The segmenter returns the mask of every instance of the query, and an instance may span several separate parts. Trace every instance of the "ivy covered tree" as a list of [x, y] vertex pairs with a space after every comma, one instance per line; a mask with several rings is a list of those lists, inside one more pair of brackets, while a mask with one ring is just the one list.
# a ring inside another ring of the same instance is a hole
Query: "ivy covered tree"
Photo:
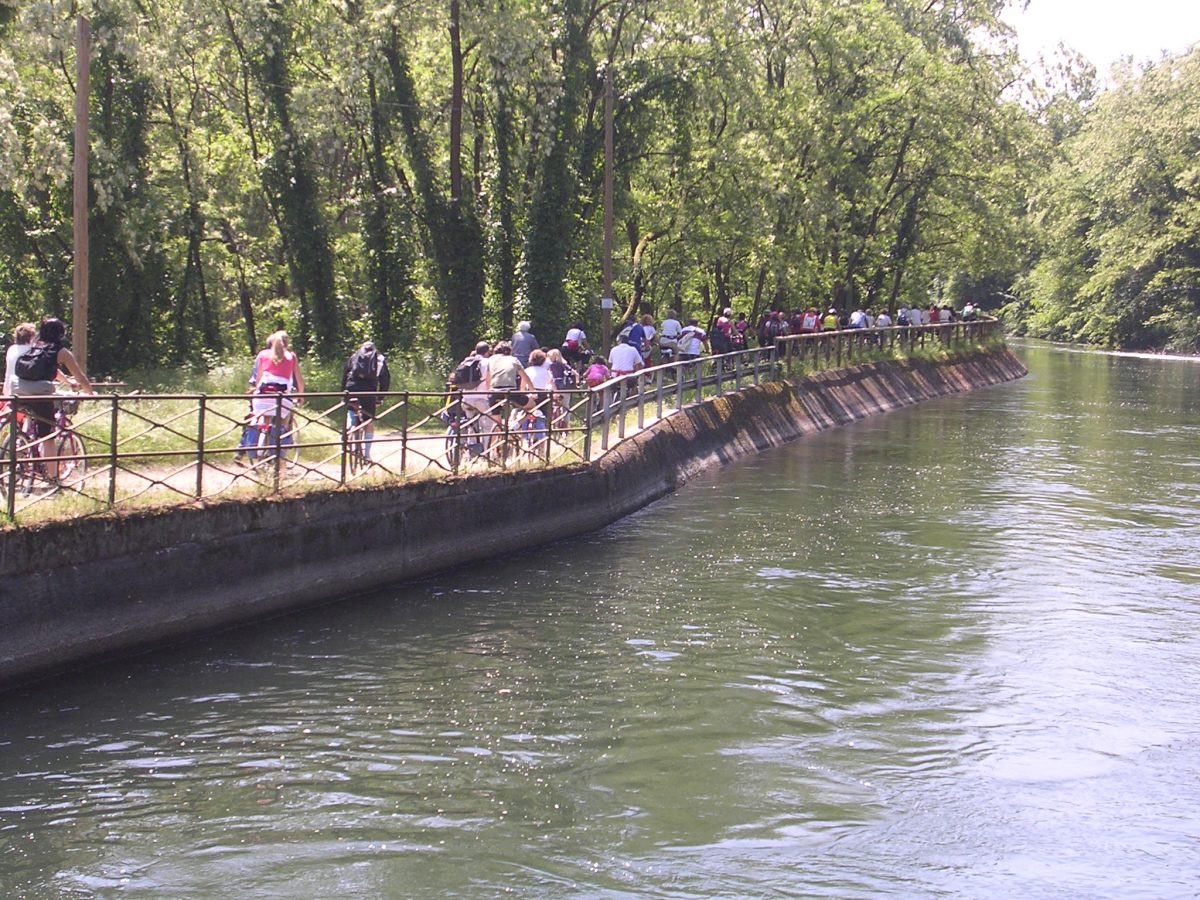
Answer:
[[[619, 309], [674, 307], [702, 317], [727, 304], [754, 315], [770, 305], [897, 304], [975, 275], [1017, 270], [1028, 233], [1022, 222], [1030, 160], [1049, 140], [1038, 114], [1013, 100], [1020, 71], [999, 19], [1000, 1], [786, 0], [776, 3], [480, 0], [424, 0], [402, 5], [370, 0], [90, 0], [96, 52], [92, 94], [93, 359], [106, 370], [251, 352], [269, 329], [285, 325], [308, 352], [332, 355], [366, 335], [388, 348], [461, 355], [479, 338], [508, 334], [517, 318], [531, 318], [544, 341], [555, 342], [571, 319], [597, 323], [603, 237], [604, 79], [611, 71], [615, 87], [616, 298]], [[0, 3], [8, 19], [0, 57], [0, 309], [8, 320], [70, 310], [74, 4]]]

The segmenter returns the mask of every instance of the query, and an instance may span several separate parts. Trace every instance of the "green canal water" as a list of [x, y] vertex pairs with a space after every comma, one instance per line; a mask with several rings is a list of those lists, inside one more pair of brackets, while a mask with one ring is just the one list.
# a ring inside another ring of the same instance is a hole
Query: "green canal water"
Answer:
[[[7, 897], [877, 897], [1195, 897], [1200, 889], [1200, 736], [1195, 697], [1200, 668], [1200, 363], [1087, 355], [1031, 346], [1016, 350], [1032, 370], [1029, 379], [881, 416], [716, 470], [664, 501], [600, 533], [420, 583], [227, 633], [0, 697], [0, 893]], [[500, 510], [479, 510], [499, 527], [521, 528]]]

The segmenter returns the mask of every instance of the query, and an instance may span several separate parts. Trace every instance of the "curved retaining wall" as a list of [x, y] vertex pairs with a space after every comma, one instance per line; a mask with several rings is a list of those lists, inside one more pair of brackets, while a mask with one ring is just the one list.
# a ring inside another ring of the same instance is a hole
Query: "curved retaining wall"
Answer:
[[[701, 470], [817, 431], [924, 400], [1023, 377], [1027, 370], [1006, 350], [948, 363], [880, 363], [825, 373], [796, 382], [771, 383], [682, 411], [620, 446], [593, 464], [416, 482], [398, 486], [189, 507], [55, 523], [0, 534], [0, 690], [52, 672], [409, 579], [600, 528], [668, 494]], [[480, 511], [503, 509], [514, 526], [499, 530], [482, 525]]]

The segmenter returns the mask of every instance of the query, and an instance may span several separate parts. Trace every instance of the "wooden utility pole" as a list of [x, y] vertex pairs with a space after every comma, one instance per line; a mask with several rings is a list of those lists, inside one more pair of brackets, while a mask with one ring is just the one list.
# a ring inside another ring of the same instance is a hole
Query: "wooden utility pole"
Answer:
[[82, 368], [86, 371], [87, 365], [89, 248], [88, 243], [88, 156], [89, 138], [88, 103], [90, 87], [90, 21], [81, 15], [77, 20], [76, 39], [77, 48], [76, 119], [74, 143], [73, 226], [74, 233], [73, 310], [73, 352]]
[[604, 130], [605, 152], [604, 191], [604, 239], [603, 262], [603, 292], [601, 302], [602, 341], [602, 352], [606, 357], [611, 347], [613, 295], [613, 176], [614, 154], [613, 131], [614, 101], [613, 74], [611, 65], [606, 68], [605, 83], [605, 109]]

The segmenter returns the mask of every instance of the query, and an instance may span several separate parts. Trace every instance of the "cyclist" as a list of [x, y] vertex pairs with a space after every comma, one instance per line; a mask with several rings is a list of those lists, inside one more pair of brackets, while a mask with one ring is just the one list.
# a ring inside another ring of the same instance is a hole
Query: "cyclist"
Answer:
[[578, 371], [581, 369], [585, 355], [590, 353], [586, 334], [583, 329], [582, 321], [576, 321], [567, 332], [561, 347], [561, 354], [564, 360]]
[[454, 370], [447, 381], [447, 387], [451, 394], [446, 409], [453, 407], [454, 392], [461, 392], [461, 407], [464, 431], [472, 425], [476, 426], [480, 433], [481, 452], [486, 450], [489, 436], [496, 425], [489, 411], [490, 406], [485, 381], [489, 358], [492, 354], [492, 346], [486, 341], [480, 341]]
[[64, 380], [60, 369], [65, 368], [73, 380], [73, 384], [87, 394], [94, 395], [91, 383], [70, 350], [62, 346], [68, 332], [65, 323], [54, 317], [47, 317], [42, 321], [37, 337], [28, 350], [16, 359], [13, 367], [17, 380], [15, 395], [24, 398], [40, 398], [22, 400], [22, 406], [26, 412], [34, 417], [40, 456], [54, 455], [47, 449], [49, 441], [43, 440], [51, 435], [55, 426], [55, 404], [52, 398], [57, 380]]
[[553, 373], [548, 364], [548, 358], [545, 351], [538, 349], [531, 352], [528, 364], [525, 368], [525, 373], [536, 392], [534, 399], [534, 408], [530, 411], [532, 431], [531, 437], [534, 442], [544, 437], [546, 420], [550, 417], [555, 386]]
[[[255, 395], [252, 401], [252, 410], [258, 422], [270, 422], [278, 408], [281, 413], [282, 422], [276, 423], [282, 434], [279, 444], [288, 445], [293, 443], [290, 425], [294, 406], [302, 405], [302, 397], [297, 396], [294, 401], [290, 398], [293, 388], [301, 396], [305, 390], [304, 381], [296, 355], [288, 349], [289, 339], [285, 331], [279, 330], [270, 335], [267, 348], [259, 353], [255, 362]], [[282, 403], [277, 405], [275, 394], [290, 395]]]
[[706, 331], [699, 326], [697, 318], [693, 317], [688, 320], [688, 325], [681, 332], [678, 339], [679, 345], [679, 358], [683, 361], [689, 361], [698, 359], [709, 340]]
[[17, 360], [31, 349], [33, 340], [38, 331], [37, 326], [31, 323], [23, 323], [16, 326], [13, 333], [14, 343], [7, 348], [6, 355], [5, 380], [0, 395], [11, 396], [16, 392], [17, 384], [17, 378], [14, 367]]
[[547, 352], [547, 364], [552, 374], [556, 389], [563, 390], [577, 387], [579, 379], [578, 371], [566, 362], [562, 353], [556, 349], [552, 349]]
[[488, 395], [489, 414], [498, 426], [502, 427], [506, 404], [529, 411], [535, 406], [531, 395], [535, 389], [523, 366], [513, 354], [512, 344], [507, 341], [499, 341], [494, 345], [492, 356], [488, 359], [484, 379], [484, 388]]
[[654, 324], [654, 319], [652, 314], [647, 313], [642, 316], [641, 323], [643, 330], [643, 340], [640, 351], [645, 368], [652, 366], [652, 352], [654, 347], [657, 342], [657, 334]]
[[346, 360], [343, 370], [342, 389], [350, 395], [346, 404], [358, 414], [363, 444], [363, 456], [370, 460], [374, 432], [374, 421], [379, 399], [372, 392], [387, 392], [390, 388], [390, 372], [384, 355], [378, 351], [373, 342], [368, 340]]
[[659, 337], [660, 357], [662, 363], [670, 363], [679, 351], [679, 340], [683, 327], [678, 318], [678, 313], [673, 309], [667, 309], [667, 316], [662, 323]]

